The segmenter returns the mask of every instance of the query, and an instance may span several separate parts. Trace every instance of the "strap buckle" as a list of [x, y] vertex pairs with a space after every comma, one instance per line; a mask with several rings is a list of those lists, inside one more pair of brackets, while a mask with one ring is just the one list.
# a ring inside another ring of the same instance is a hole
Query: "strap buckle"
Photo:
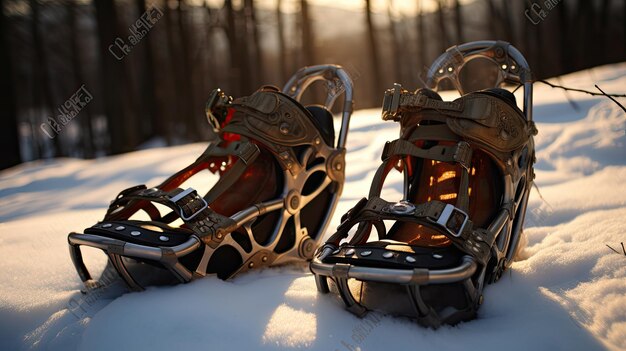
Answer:
[[454, 160], [458, 163], [469, 172], [471, 164], [472, 150], [470, 144], [464, 141], [460, 141], [457, 145], [455, 152], [453, 156]]
[[461, 237], [464, 229], [470, 217], [463, 211], [450, 204], [447, 203], [439, 217], [435, 222], [445, 229], [448, 233], [457, 238]]
[[221, 128], [221, 119], [214, 115], [213, 110], [216, 107], [220, 105], [224, 105], [228, 104], [232, 101], [232, 97], [225, 94], [221, 89], [217, 88], [212, 91], [209, 95], [209, 97], [205, 106], [205, 111], [208, 123], [217, 131]]
[[398, 117], [400, 102], [400, 96], [403, 90], [401, 85], [397, 83], [394, 83], [394, 87], [385, 91], [383, 102], [383, 106], [382, 117], [383, 120], [389, 120], [398, 121], [397, 115]]
[[[173, 203], [179, 208], [180, 212], [179, 214], [182, 219], [186, 221], [193, 219], [195, 217], [208, 207], [206, 200], [198, 195], [196, 190], [192, 188], [187, 188], [187, 189], [172, 197], [168, 199]], [[201, 200], [202, 204], [201, 208], [197, 209], [190, 216], [186, 216], [182, 205], [178, 204], [178, 202], [187, 196], [193, 194], [193, 199], [190, 203], [196, 200]]]

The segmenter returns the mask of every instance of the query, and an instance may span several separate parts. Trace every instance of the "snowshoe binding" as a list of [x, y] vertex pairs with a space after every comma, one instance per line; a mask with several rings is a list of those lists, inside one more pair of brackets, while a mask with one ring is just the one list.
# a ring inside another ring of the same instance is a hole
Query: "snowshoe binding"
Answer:
[[[282, 91], [273, 87], [263, 87], [251, 95], [234, 100], [218, 89], [211, 93], [207, 106], [207, 118], [218, 136], [197, 160], [155, 187], [140, 185], [124, 190], [113, 200], [103, 220], [79, 233], [70, 233], [68, 237], [71, 257], [81, 279], [89, 286], [98, 286], [83, 261], [81, 245], [103, 250], [109, 258], [109, 269], [114, 269], [132, 290], [140, 290], [149, 285], [174, 284], [213, 274], [224, 280], [249, 269], [281, 264], [295, 260], [310, 260], [332, 215], [343, 187], [345, 145], [352, 108], [352, 83], [350, 77], [339, 65], [321, 65], [303, 68], [294, 75]], [[328, 93], [323, 105], [303, 106], [299, 101], [309, 85], [318, 80], [325, 81]], [[205, 169], [219, 180], [203, 195], [184, 184]], [[331, 109], [336, 99], [343, 94], [343, 107], [340, 133], [336, 139]], [[140, 213], [150, 219], [139, 219]]]
[[[533, 181], [534, 146], [533, 137], [537, 132], [532, 119], [532, 85], [528, 64], [520, 52], [508, 43], [481, 41], [453, 47], [435, 61], [427, 73], [427, 87], [435, 89], [447, 81], [463, 95], [454, 101], [443, 101], [436, 91], [424, 88], [411, 93], [397, 84], [384, 94], [383, 119], [400, 122], [400, 139], [386, 143], [382, 155], [382, 164], [375, 174], [368, 197], [361, 200], [343, 216], [337, 231], [318, 250], [310, 267], [315, 276], [318, 290], [323, 293], [337, 292], [348, 310], [359, 316], [375, 310], [416, 319], [422, 326], [435, 327], [474, 319], [482, 301], [484, 284], [498, 280], [504, 270], [510, 266], [519, 247], [529, 192]], [[402, 200], [390, 202], [380, 197], [387, 175], [395, 169], [404, 175]], [[507, 82], [524, 86], [523, 111], [517, 107], [515, 95], [499, 87]], [[481, 67], [478, 79], [466, 70]], [[370, 240], [373, 227], [378, 237]]]

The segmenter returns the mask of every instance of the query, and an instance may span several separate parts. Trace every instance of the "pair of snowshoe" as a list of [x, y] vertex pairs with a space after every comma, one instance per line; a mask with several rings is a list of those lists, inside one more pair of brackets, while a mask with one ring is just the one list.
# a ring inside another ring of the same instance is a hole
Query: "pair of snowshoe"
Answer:
[[[406, 91], [398, 84], [384, 94], [383, 119], [400, 122], [400, 138], [386, 144], [369, 193], [342, 217], [338, 230], [320, 246], [343, 187], [345, 175], [345, 147], [353, 103], [352, 79], [339, 65], [307, 66], [296, 73], [282, 90], [265, 86], [250, 96], [234, 99], [217, 89], [211, 95], [205, 112], [218, 137], [196, 161], [152, 189], [142, 185], [123, 190], [112, 202], [103, 220], [81, 233], [69, 234], [70, 254], [81, 279], [90, 286], [97, 286], [82, 260], [81, 245], [102, 249], [109, 257], [108, 269], [115, 270], [133, 291], [149, 285], [187, 282], [213, 273], [223, 280], [250, 269], [276, 265], [296, 260], [308, 260], [320, 293], [337, 292], [349, 311], [361, 316], [371, 309], [414, 318], [421, 324], [433, 327], [475, 319], [485, 283], [495, 282], [512, 262], [519, 247], [528, 196], [533, 179], [534, 144], [532, 136], [537, 132], [532, 121], [532, 86], [529, 67], [522, 55], [508, 43], [483, 41], [453, 47], [435, 61], [427, 73], [426, 87], [436, 89], [447, 81], [463, 95], [454, 101], [445, 101], [433, 90]], [[403, 197], [398, 201], [388, 202], [380, 196], [387, 175], [395, 169], [404, 175]], [[320, 80], [326, 84], [327, 94], [324, 105], [303, 106], [299, 101], [311, 83]], [[220, 177], [204, 196], [183, 184], [204, 169]], [[499, 87], [508, 82], [524, 85], [523, 111], [518, 108], [513, 94]], [[336, 137], [331, 110], [337, 98], [343, 94], [341, 128]], [[369, 238], [375, 227], [378, 240]]]

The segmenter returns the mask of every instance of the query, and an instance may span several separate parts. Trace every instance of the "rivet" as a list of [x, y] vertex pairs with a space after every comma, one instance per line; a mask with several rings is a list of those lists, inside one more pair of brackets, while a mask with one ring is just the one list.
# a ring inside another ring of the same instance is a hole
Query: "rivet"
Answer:
[[129, 233], [133, 236], [137, 236], [141, 235], [141, 232], [139, 231], [132, 231]]
[[387, 259], [391, 258], [395, 255], [391, 252], [387, 251], [385, 252], [384, 252], [382, 256]]
[[248, 266], [249, 268], [253, 268], [254, 266], [254, 262], [250, 262]]
[[350, 256], [354, 254], [355, 252], [355, 250], [351, 248], [352, 249], [348, 249], [345, 253], [345, 256]]
[[442, 255], [438, 254], [433, 254], [432, 257], [436, 259], [442, 259], [443, 257]]
[[293, 196], [290, 200], [290, 205], [292, 209], [297, 209], [299, 205], [299, 197], [297, 196]]
[[108, 228], [112, 227], [112, 224], [108, 223], [106, 223], [102, 225], [102, 228]]
[[265, 262], [269, 259], [268, 258], [267, 256], [263, 256], [262, 259], [263, 262]]
[[315, 144], [318, 145], [321, 143], [320, 139], [319, 138], [315, 138], [314, 141]]
[[285, 123], [282, 123], [279, 128], [280, 133], [284, 135], [287, 135], [289, 132], [289, 124]]
[[165, 242], [169, 241], [169, 237], [165, 236], [160, 236], [159, 239], [160, 241], [164, 241]]
[[334, 167], [336, 169], [334, 170], [340, 171], [342, 168], [342, 164], [339, 162], [337, 162]]
[[372, 251], [363, 251], [359, 254], [363, 257], [366, 257], [370, 255], [371, 255]]
[[220, 239], [224, 236], [223, 235], [221, 232], [218, 232], [216, 235], [217, 238]]
[[412, 256], [408, 256], [404, 259], [408, 262], [411, 263], [415, 263], [416, 261], [416, 259]]
[[406, 201], [402, 201], [398, 202], [390, 206], [389, 211], [395, 214], [404, 215], [406, 215], [413, 214], [416, 208], [415, 205], [411, 204], [410, 202]]
[[125, 227], [123, 226], [118, 226], [114, 229], [117, 231], [121, 231], [125, 229]]

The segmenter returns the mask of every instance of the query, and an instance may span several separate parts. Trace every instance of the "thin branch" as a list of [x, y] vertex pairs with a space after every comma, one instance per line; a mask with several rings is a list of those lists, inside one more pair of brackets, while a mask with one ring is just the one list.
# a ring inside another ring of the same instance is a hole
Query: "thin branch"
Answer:
[[[618, 251], [607, 244], [605, 244], [607, 247], [619, 255], [622, 255], [622, 253], [618, 252]], [[626, 256], [626, 249], [623, 242], [620, 243], [623, 251], [623, 255]]]
[[[626, 112], [626, 108], [620, 103], [615, 99], [611, 96], [613, 95], [606, 94], [597, 84], [595, 86], [602, 94], [610, 99], [614, 102], [625, 112]], [[626, 256], [626, 252], [625, 250], [625, 254]]]
[[568, 91], [572, 91], [584, 93], [594, 96], [598, 96], [617, 97], [626, 97], [626, 94], [615, 94], [597, 93], [581, 89], [570, 88], [563, 86], [554, 84], [549, 82], [545, 80], [536, 80], [533, 82], [539, 82], [547, 85], [553, 88], [559, 88]]
[[619, 252], [607, 244], [605, 244], [607, 247], [616, 253], [621, 255]]

